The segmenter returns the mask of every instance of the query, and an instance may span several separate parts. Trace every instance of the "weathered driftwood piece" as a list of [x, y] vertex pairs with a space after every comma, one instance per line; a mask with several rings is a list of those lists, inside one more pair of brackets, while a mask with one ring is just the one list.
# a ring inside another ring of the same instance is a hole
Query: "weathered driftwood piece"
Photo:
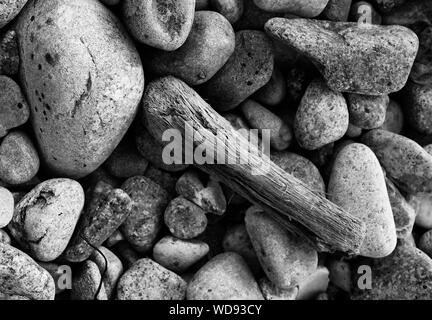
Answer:
[[[270, 160], [266, 157], [259, 156], [255, 147], [256, 153], [251, 154], [248, 141], [234, 130], [232, 126], [209, 105], [191, 88], [183, 82], [173, 77], [167, 77], [156, 80], [148, 85], [143, 102], [145, 118], [145, 124], [150, 132], [156, 137], [160, 137], [168, 129], [178, 129], [185, 138], [185, 123], [193, 123], [194, 130], [199, 132], [205, 139], [194, 142], [194, 148], [206, 141], [226, 145], [227, 155], [226, 163], [232, 163], [235, 159], [237, 164], [205, 164], [196, 167], [215, 176], [239, 194], [266, 210], [278, 221], [293, 232], [303, 236], [319, 250], [324, 251], [330, 251], [337, 250], [349, 253], [357, 253], [364, 237], [365, 227], [361, 221], [326, 199], [316, 194], [306, 185], [273, 163], [269, 161], [270, 169], [264, 171], [266, 161]], [[250, 154], [250, 162], [246, 164], [238, 164], [245, 154]], [[227, 143], [234, 138], [239, 139], [240, 143]]]

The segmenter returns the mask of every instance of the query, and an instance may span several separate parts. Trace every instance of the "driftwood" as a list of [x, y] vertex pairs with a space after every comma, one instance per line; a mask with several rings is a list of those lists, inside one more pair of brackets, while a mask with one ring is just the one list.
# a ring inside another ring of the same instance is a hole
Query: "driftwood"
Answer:
[[[143, 101], [145, 124], [154, 137], [162, 137], [163, 132], [168, 129], [178, 129], [184, 137], [186, 123], [193, 123], [194, 130], [198, 130], [205, 140], [225, 144], [229, 154], [237, 160], [236, 164], [205, 164], [196, 167], [206, 172], [213, 175], [236, 192], [255, 204], [259, 205], [275, 219], [291, 231], [302, 236], [320, 251], [342, 251], [351, 254], [357, 254], [364, 238], [365, 226], [360, 220], [313, 191], [305, 184], [270, 161], [270, 170], [263, 171], [263, 162], [270, 159], [261, 156], [256, 152], [250, 156], [250, 164], [240, 164], [240, 157], [250, 153], [249, 142], [234, 130], [230, 123], [221, 116], [191, 88], [183, 82], [173, 77], [166, 77], [156, 80], [148, 85]], [[227, 143], [224, 137], [228, 139], [236, 138], [243, 142], [239, 144]], [[203, 141], [194, 141], [195, 149]]]

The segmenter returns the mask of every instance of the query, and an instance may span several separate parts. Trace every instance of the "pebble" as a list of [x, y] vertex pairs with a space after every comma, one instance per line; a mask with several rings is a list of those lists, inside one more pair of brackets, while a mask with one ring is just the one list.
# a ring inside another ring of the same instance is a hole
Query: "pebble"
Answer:
[[164, 220], [172, 235], [178, 238], [186, 240], [194, 238], [198, 236], [204, 232], [207, 226], [207, 218], [204, 211], [199, 207], [185, 198], [183, 197], [177, 197], [170, 202], [165, 210], [164, 216]]
[[106, 295], [109, 300], [115, 292], [116, 287], [117, 283], [124, 271], [123, 265], [119, 258], [112, 252], [108, 249], [104, 247], [100, 247], [93, 252], [89, 259], [96, 264], [99, 270], [101, 278], [103, 274], [103, 284]]
[[404, 113], [410, 126], [419, 132], [424, 134], [431, 135], [432, 133], [432, 85], [419, 85], [411, 82], [406, 85], [403, 91], [403, 101]]
[[0, 229], [0, 243], [11, 245], [11, 241], [12, 241], [10, 237], [6, 231], [2, 229]]
[[154, 244], [157, 236], [162, 226], [163, 214], [169, 200], [167, 192], [160, 186], [149, 178], [139, 176], [127, 179], [121, 187], [131, 198], [135, 203], [133, 211], [123, 224], [121, 230], [126, 239], [130, 242], [134, 249], [141, 253], [145, 253], [149, 251]]
[[5, 0], [0, 3], [0, 29], [1, 29], [18, 15], [22, 8], [24, 7], [28, 0]]
[[204, 265], [194, 276], [187, 288], [187, 300], [263, 300], [263, 296], [256, 281], [247, 265], [241, 256], [232, 252], [219, 254]]
[[165, 171], [160, 170], [151, 165], [150, 165], [146, 172], [144, 176], [150, 179], [161, 186], [164, 189], [171, 195], [175, 192], [175, 188], [176, 182], [178, 178], [177, 174]]
[[292, 287], [288, 289], [283, 289], [279, 288], [272, 283], [271, 281], [264, 277], [265, 278], [262, 278], [258, 281], [260, 288], [265, 300], [296, 300], [297, 295], [299, 290], [297, 286]]
[[5, 75], [12, 76], [17, 74], [19, 70], [19, 59], [18, 46], [16, 36], [16, 32], [13, 30], [8, 30], [2, 35], [0, 35], [0, 73]]
[[271, 12], [275, 12], [292, 13], [292, 14], [308, 18], [316, 17], [323, 11], [328, 4], [329, 0], [312, 0], [308, 1], [296, 0], [253, 0], [256, 5], [263, 10]]
[[380, 128], [381, 129], [389, 131], [394, 133], [399, 134], [401, 133], [404, 125], [404, 115], [401, 106], [395, 101], [391, 99], [390, 100], [387, 110], [385, 120], [383, 124]]
[[55, 286], [54, 281], [50, 274], [36, 263], [33, 259], [23, 252], [7, 244], [0, 243], [0, 296], [19, 296], [19, 297], [31, 300], [54, 300], [55, 294]]
[[234, 109], [242, 102], [266, 84], [271, 78], [273, 71], [274, 64], [273, 59], [273, 47], [271, 42], [264, 32], [251, 30], [242, 30], [235, 33], [235, 40], [236, 46], [234, 52], [226, 63], [218, 72], [214, 77], [200, 87], [199, 90], [205, 98], [209, 100], [210, 105], [220, 112], [225, 112]]
[[425, 232], [420, 238], [418, 245], [418, 248], [428, 255], [430, 257], [432, 257], [432, 230], [428, 230], [430, 231]]
[[268, 83], [261, 88], [253, 95], [253, 99], [262, 104], [270, 107], [275, 106], [283, 102], [286, 96], [287, 92], [287, 84], [284, 75], [280, 69], [275, 67], [271, 78]]
[[416, 213], [413, 207], [407, 202], [405, 198], [391, 181], [390, 179], [386, 178], [386, 185], [391, 205], [395, 223], [397, 235], [398, 239], [403, 239], [408, 237], [411, 235], [416, 218]]
[[351, 292], [351, 283], [352, 273], [350, 264], [346, 261], [342, 259], [338, 259], [332, 258], [327, 264], [329, 272], [329, 280], [336, 286], [346, 292]]
[[352, 2], [352, 0], [329, 0], [328, 3], [323, 12], [322, 15], [327, 20], [344, 22], [348, 20], [349, 15]]
[[131, 213], [133, 209], [134, 203], [125, 191], [118, 189], [114, 189], [105, 183], [102, 182], [97, 184], [93, 192], [93, 196], [90, 201], [87, 207], [84, 211], [72, 237], [64, 254], [65, 259], [70, 262], [81, 262], [89, 258], [93, 251], [109, 238], [127, 218]]
[[23, 184], [31, 180], [37, 173], [39, 169], [40, 163], [37, 151], [34, 145], [26, 133], [19, 131], [10, 132], [1, 142], [0, 147], [0, 180], [13, 185]]
[[287, 149], [291, 144], [293, 137], [292, 128], [279, 117], [255, 101], [248, 99], [241, 104], [240, 108], [244, 117], [250, 126], [251, 128], [260, 130], [261, 135], [263, 135], [263, 130], [270, 130], [265, 133], [269, 135], [271, 148], [281, 151]]
[[286, 151], [282, 152], [273, 152], [271, 155], [271, 160], [277, 165], [288, 173], [292, 175], [296, 178], [302, 181], [306, 184], [313, 190], [322, 195], [325, 195], [326, 188], [323, 179], [319, 170], [311, 161], [304, 157], [294, 153]]
[[6, 136], [9, 130], [22, 125], [26, 123], [30, 115], [30, 111], [27, 103], [22, 93], [20, 88], [16, 82], [10, 78], [5, 76], [0, 76], [0, 138]]
[[407, 199], [408, 203], [414, 210], [416, 215], [415, 222], [416, 225], [427, 230], [432, 229], [432, 193], [419, 193], [414, 195], [408, 195]]
[[9, 224], [12, 219], [14, 212], [14, 202], [15, 204], [14, 198], [11, 192], [5, 188], [1, 187], [0, 188], [0, 229], [5, 227]]
[[370, 148], [362, 144], [356, 143], [352, 143], [342, 149], [338, 154], [335, 160], [331, 174], [328, 187], [328, 199], [338, 205], [354, 216], [360, 218], [366, 225], [366, 235], [360, 250], [360, 255], [368, 257], [380, 258], [389, 255], [394, 249], [396, 245], [397, 239], [394, 219], [382, 169], [378, 160]]
[[414, 194], [421, 192], [432, 192], [432, 155], [428, 154], [422, 147], [412, 140], [403, 136], [384, 130], [377, 129], [368, 132], [362, 138], [362, 142], [371, 148], [374, 152], [391, 180], [403, 191]]
[[432, 261], [427, 255], [417, 248], [410, 246], [398, 246], [394, 252], [386, 258], [374, 260], [372, 265], [370, 265], [373, 277], [372, 282], [372, 288], [369, 290], [363, 290], [357, 289], [351, 297], [354, 300], [428, 300], [432, 299]]
[[419, 50], [415, 62], [411, 71], [410, 78], [414, 83], [424, 85], [432, 85], [432, 70], [431, 66], [432, 58], [432, 43], [431, 39], [432, 33], [432, 26], [428, 26], [420, 32], [416, 32], [419, 38]]
[[[303, 19], [290, 19], [274, 18], [267, 22], [265, 28], [268, 34], [293, 47], [306, 56], [315, 64], [322, 74], [331, 90], [368, 95], [382, 95], [398, 91], [404, 87], [415, 59], [419, 45], [417, 37], [413, 31], [401, 26], [385, 26], [369, 25], [365, 28], [355, 23], [333, 22]], [[368, 50], [373, 46], [374, 50]]]
[[188, 170], [177, 181], [175, 187], [177, 194], [182, 196], [196, 204], [207, 213], [210, 213], [218, 215], [222, 215], [225, 213], [227, 205], [224, 193], [220, 184], [215, 180], [210, 177], [206, 186], [205, 187], [197, 171], [193, 170]]
[[144, 1], [139, 0], [123, 0], [123, 20], [124, 22], [135, 39], [147, 45], [160, 49], [168, 51], [174, 51], [181, 47], [185, 42], [191, 30], [193, 22], [195, 10], [195, 0], [183, 0], [183, 1], [169, 0]]
[[210, 0], [210, 2], [212, 9], [221, 14], [232, 24], [236, 23], [242, 16], [244, 11], [244, 0]]
[[118, 229], [105, 241], [104, 245], [109, 248], [114, 246], [118, 243], [125, 240], [125, 238], [119, 229]]
[[348, 129], [345, 135], [347, 137], [352, 139], [357, 138], [361, 136], [363, 132], [363, 129], [354, 125], [350, 123], [349, 124]]
[[320, 80], [316, 79], [309, 86], [301, 101], [295, 117], [294, 130], [297, 141], [302, 148], [309, 150], [315, 150], [340, 139], [344, 136], [348, 128], [349, 122], [349, 115], [346, 101], [342, 94], [335, 92], [328, 88], [326, 84]]
[[329, 283], [329, 270], [325, 267], [319, 266], [314, 273], [307, 278], [299, 287], [299, 291], [296, 300], [310, 300], [314, 298], [320, 294], [327, 291]]
[[166, 236], [158, 241], [153, 248], [153, 257], [155, 261], [164, 267], [179, 274], [183, 273], [209, 253], [209, 246], [204, 242], [197, 240], [183, 240], [170, 236]]
[[84, 191], [81, 185], [77, 182], [73, 180], [64, 178], [58, 179], [47, 180], [38, 185], [16, 204], [14, 216], [8, 227], [13, 237], [28, 254], [39, 261], [45, 262], [49, 262], [58, 258], [66, 248], [72, 236], [84, 205]]
[[117, 300], [183, 300], [185, 296], [187, 283], [183, 279], [174, 273], [166, 269], [157, 263], [147, 258], [143, 258], [135, 262], [130, 269], [123, 274], [118, 283], [117, 290]]
[[117, 178], [129, 178], [135, 176], [144, 174], [148, 166], [148, 161], [142, 156], [138, 152], [135, 144], [130, 137], [125, 137], [122, 141], [119, 146], [115, 149], [111, 155], [105, 163], [105, 167], [109, 173], [113, 176]]
[[93, 261], [87, 260], [83, 264], [80, 268], [78, 274], [73, 276], [73, 282], [71, 294], [71, 300], [108, 300], [107, 294], [103, 282], [100, 287], [101, 280], [102, 281], [100, 272], [98, 266]]
[[159, 76], [173, 75], [181, 79], [191, 86], [203, 84], [213, 77], [224, 65], [233, 53], [235, 48], [235, 34], [230, 22], [220, 14], [213, 11], [198, 11], [196, 13], [192, 29], [186, 41], [182, 47], [173, 52], [167, 52], [155, 50], [150, 53], [146, 65], [153, 72]]
[[318, 256], [316, 251], [307, 243], [302, 239], [295, 235], [290, 233], [278, 223], [270, 217], [258, 207], [250, 207], [246, 213], [245, 220], [247, 230], [256, 253], [262, 267], [269, 280], [273, 282], [278, 288], [287, 289], [300, 284], [316, 271], [318, 263]]
[[347, 98], [350, 122], [356, 126], [365, 129], [373, 129], [378, 128], [384, 124], [385, 119], [386, 115], [386, 111], [389, 103], [389, 95], [377, 96], [370, 96], [354, 94], [348, 94]]

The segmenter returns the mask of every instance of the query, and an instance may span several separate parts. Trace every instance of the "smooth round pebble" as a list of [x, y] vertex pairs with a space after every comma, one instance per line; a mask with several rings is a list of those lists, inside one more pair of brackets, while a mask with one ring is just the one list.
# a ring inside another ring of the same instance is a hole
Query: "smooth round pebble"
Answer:
[[15, 203], [13, 195], [10, 191], [5, 188], [1, 187], [0, 188], [0, 229], [5, 227], [9, 224], [12, 219], [14, 212], [14, 205]]
[[187, 287], [187, 300], [264, 300], [258, 285], [246, 263], [241, 256], [235, 253], [229, 252], [217, 255], [203, 266], [194, 276]]
[[186, 293], [186, 282], [176, 274], [166, 269], [157, 263], [147, 258], [143, 258], [135, 262], [130, 269], [125, 272], [120, 279], [117, 286], [117, 300], [183, 300]]
[[6, 231], [2, 229], [0, 229], [0, 243], [11, 245], [11, 242], [12, 240]]
[[209, 251], [209, 246], [204, 242], [197, 240], [183, 240], [170, 236], [166, 236], [158, 241], [153, 248], [153, 259], [164, 267], [177, 273], [182, 273], [205, 256]]

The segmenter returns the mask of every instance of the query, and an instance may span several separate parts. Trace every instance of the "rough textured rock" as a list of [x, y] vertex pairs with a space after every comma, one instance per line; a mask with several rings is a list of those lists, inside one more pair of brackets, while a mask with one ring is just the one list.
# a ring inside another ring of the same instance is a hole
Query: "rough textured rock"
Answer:
[[36, 262], [23, 252], [7, 244], [0, 243], [0, 296], [19, 296], [19, 297], [31, 300], [54, 300], [55, 292], [55, 286], [54, 281], [50, 274], [36, 263]]
[[403, 91], [403, 96], [402, 94], [404, 113], [408, 122], [414, 129], [423, 134], [432, 135], [432, 85], [420, 85], [409, 82]]
[[338, 154], [335, 160], [329, 181], [328, 192], [329, 201], [330, 200], [344, 209], [351, 214], [363, 220], [366, 225], [366, 235], [360, 250], [360, 255], [370, 257], [378, 258], [387, 256], [394, 250], [397, 240], [395, 224], [382, 170], [377, 158], [369, 148], [362, 144], [352, 143], [342, 149]]
[[130, 269], [126, 271], [120, 279], [117, 288], [117, 299], [122, 300], [183, 300], [186, 292], [186, 283], [182, 278], [153, 261], [147, 258], [143, 258], [134, 263]]
[[16, 36], [16, 32], [13, 30], [7, 30], [4, 34], [0, 35], [0, 74], [4, 74], [9, 76], [18, 74], [19, 63], [19, 59], [18, 46]]
[[51, 179], [43, 182], [36, 187], [20, 200], [15, 207], [15, 212], [12, 220], [8, 227], [13, 237], [20, 245], [30, 255], [37, 260], [45, 262], [53, 261], [62, 254], [71, 238], [84, 206], [84, 191], [78, 182], [68, 179]]
[[386, 130], [397, 134], [400, 134], [404, 125], [404, 115], [401, 107], [398, 103], [391, 99], [390, 100], [390, 101], [387, 109], [385, 121], [384, 122], [380, 129]]
[[18, 36], [21, 61], [21, 82], [31, 108], [33, 129], [38, 142], [41, 156], [50, 173], [64, 177], [81, 178], [96, 170], [109, 156], [121, 140], [135, 116], [144, 89], [144, 75], [139, 55], [130, 38], [114, 14], [97, 0], [83, 0], [79, 1], [57, 0], [37, 1], [31, 0], [19, 16], [16, 32]]
[[[332, 22], [302, 19], [288, 19], [274, 18], [267, 22], [265, 28], [268, 33], [296, 49], [307, 57], [316, 65], [331, 89], [341, 92], [346, 92], [370, 95], [382, 95], [398, 91], [403, 88], [407, 80], [419, 46], [418, 39], [414, 32], [402, 26], [383, 26], [369, 25], [368, 28], [364, 28], [355, 23]], [[370, 50], [373, 46], [374, 50]]]
[[324, 10], [322, 14], [326, 19], [326, 20], [337, 21], [343, 21], [341, 22], [347, 21], [350, 12], [350, 8], [352, 3], [352, 0], [329, 0], [327, 5]]
[[389, 99], [388, 95], [378, 96], [369, 96], [354, 94], [348, 94], [347, 97], [348, 106], [350, 123], [363, 129], [373, 129], [378, 128], [384, 124], [385, 119], [386, 115], [386, 111], [389, 103]]
[[5, 0], [0, 3], [0, 29], [2, 28], [17, 16], [23, 7], [24, 7], [28, 0]]
[[263, 296], [259, 289], [258, 285], [248, 267], [241, 256], [235, 253], [222, 253], [215, 257], [202, 267], [194, 276], [190, 282], [187, 289], [187, 300], [263, 300]]
[[432, 156], [428, 153], [419, 145], [410, 139], [400, 135], [392, 133], [388, 131], [377, 129], [369, 132], [362, 137], [362, 142], [370, 147], [374, 152], [390, 178], [400, 189], [409, 193], [428, 192], [432, 192]]

